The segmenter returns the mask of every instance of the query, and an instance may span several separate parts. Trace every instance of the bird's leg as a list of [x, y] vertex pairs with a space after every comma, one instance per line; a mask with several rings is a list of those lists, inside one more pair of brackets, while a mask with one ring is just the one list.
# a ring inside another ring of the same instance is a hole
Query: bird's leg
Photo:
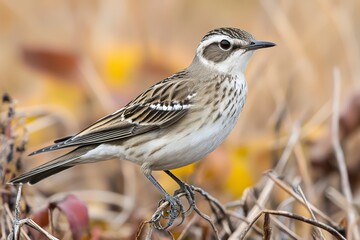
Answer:
[[195, 194], [192, 186], [188, 184], [181, 180], [168, 170], [164, 170], [164, 172], [172, 178], [180, 187], [180, 189], [176, 190], [174, 194], [175, 195], [180, 194], [178, 193], [184, 192], [189, 203], [189, 209], [185, 211], [185, 213], [192, 209], [195, 205]]
[[[155, 225], [156, 228], [160, 230], [165, 230], [172, 225], [175, 219], [181, 214], [182, 220], [181, 218], [181, 223], [182, 223], [185, 217], [182, 204], [179, 198], [178, 197], [169, 195], [159, 183], [151, 174], [151, 171], [143, 171], [145, 176], [150, 180], [153, 184], [164, 196], [164, 198], [160, 201], [160, 205], [164, 202], [168, 202], [170, 210], [169, 211], [169, 217], [165, 217], [170, 219], [165, 227], [163, 227], [159, 224]], [[155, 223], [159, 223], [159, 219], [163, 216], [164, 217], [164, 215], [160, 215], [160, 214], [152, 217], [153, 218], [149, 221]]]

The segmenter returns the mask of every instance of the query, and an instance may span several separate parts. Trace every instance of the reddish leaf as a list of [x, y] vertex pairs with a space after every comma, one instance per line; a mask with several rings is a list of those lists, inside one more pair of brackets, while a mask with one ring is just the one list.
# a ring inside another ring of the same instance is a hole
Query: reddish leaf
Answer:
[[[75, 196], [73, 195], [68, 195], [62, 200], [56, 202], [52, 202], [45, 208], [39, 211], [32, 216], [32, 218], [36, 223], [42, 227], [47, 226], [49, 223], [48, 214], [48, 210], [52, 211], [57, 208], [59, 211], [65, 215], [70, 227], [72, 234], [73, 239], [77, 240], [82, 238], [82, 237], [86, 232], [88, 228], [89, 221], [88, 210], [86, 204]], [[39, 238], [39, 233], [32, 231], [33, 235]]]
[[72, 233], [73, 239], [80, 239], [88, 229], [89, 220], [88, 211], [86, 204], [75, 196], [73, 195], [69, 195], [63, 200], [58, 202], [54, 202], [49, 204], [49, 209], [53, 210], [55, 208], [59, 209], [66, 217], [69, 223], [70, 228]]
[[75, 76], [78, 70], [78, 57], [75, 53], [61, 51], [57, 50], [36, 48], [24, 47], [22, 50], [22, 56], [26, 64], [34, 69], [42, 71], [46, 73], [54, 75], [61, 78], [70, 79]]
[[39, 226], [44, 227], [48, 225], [49, 224], [48, 207], [46, 207], [33, 214], [31, 218], [31, 219], [36, 222]]

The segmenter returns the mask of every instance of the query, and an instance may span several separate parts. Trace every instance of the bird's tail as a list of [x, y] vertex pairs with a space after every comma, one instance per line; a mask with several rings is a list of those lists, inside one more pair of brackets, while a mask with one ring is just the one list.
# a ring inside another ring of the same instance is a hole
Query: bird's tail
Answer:
[[81, 163], [80, 158], [91, 149], [91, 146], [87, 146], [85, 147], [81, 147], [77, 148], [70, 152], [57, 158], [31, 170], [21, 175], [10, 180], [9, 184], [27, 183], [34, 184], [46, 178], [59, 172], [63, 171], [76, 165]]

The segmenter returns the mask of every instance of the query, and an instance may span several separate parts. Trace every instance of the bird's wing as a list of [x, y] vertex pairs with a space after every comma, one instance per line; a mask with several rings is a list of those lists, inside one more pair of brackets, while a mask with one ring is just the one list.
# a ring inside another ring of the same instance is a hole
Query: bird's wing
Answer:
[[189, 80], [180, 71], [179, 75], [174, 75], [153, 86], [132, 101], [124, 107], [113, 113], [99, 120], [87, 128], [83, 130], [74, 136], [68, 137], [55, 141], [55, 144], [41, 149], [34, 152], [31, 155], [73, 146], [83, 146], [117, 140], [127, 138], [141, 134], [157, 129], [167, 127], [173, 124], [186, 115], [192, 104], [192, 97], [195, 95], [193, 82]]

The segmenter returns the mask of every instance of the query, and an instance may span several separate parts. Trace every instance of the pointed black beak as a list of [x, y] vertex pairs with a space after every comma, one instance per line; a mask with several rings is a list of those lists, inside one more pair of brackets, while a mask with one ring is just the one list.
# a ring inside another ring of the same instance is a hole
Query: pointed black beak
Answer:
[[271, 42], [259, 41], [253, 41], [253, 43], [252, 41], [249, 45], [242, 47], [248, 51], [252, 50], [256, 50], [258, 49], [271, 47], [276, 46], [276, 44]]

